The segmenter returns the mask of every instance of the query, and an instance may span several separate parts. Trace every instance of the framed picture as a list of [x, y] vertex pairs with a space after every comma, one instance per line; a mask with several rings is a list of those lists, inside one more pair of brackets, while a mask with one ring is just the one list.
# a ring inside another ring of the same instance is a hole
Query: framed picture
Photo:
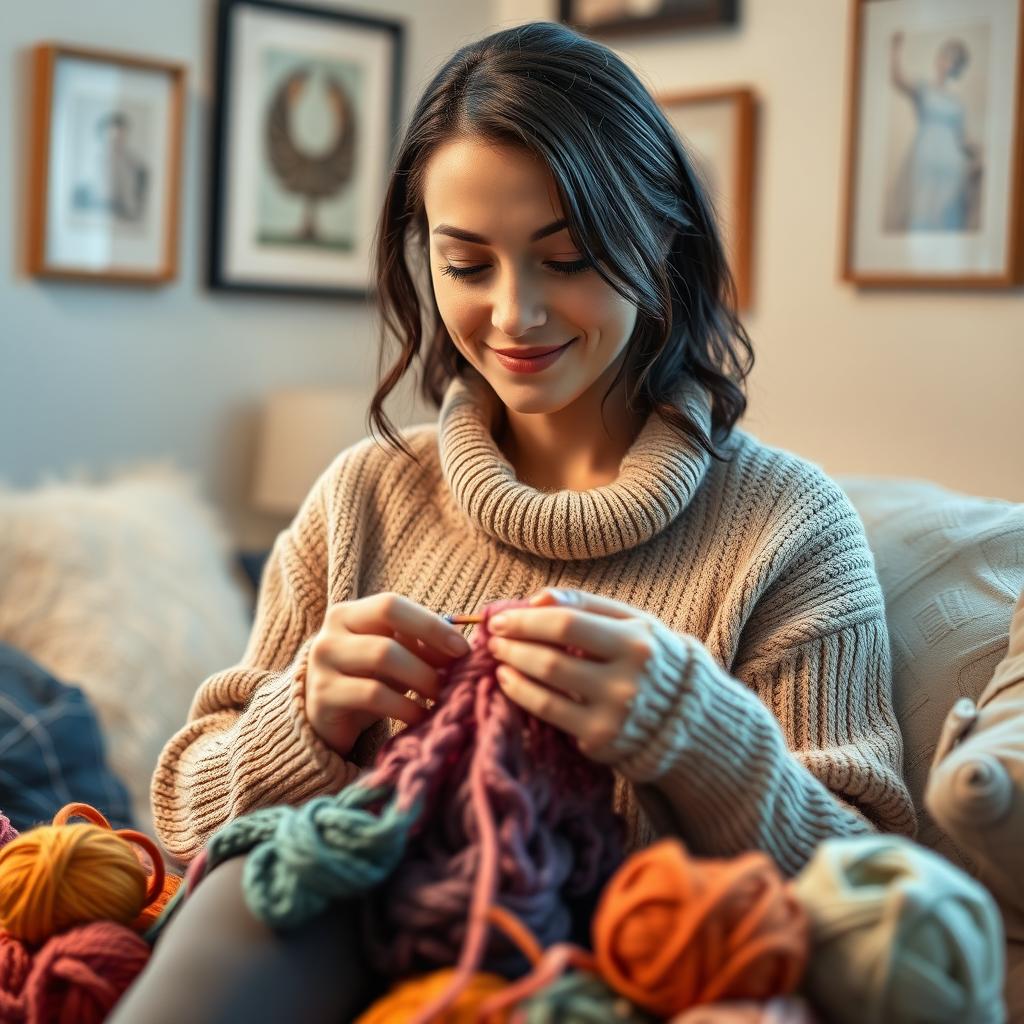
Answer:
[[302, 6], [270, 0], [219, 0], [208, 277], [211, 288], [361, 298], [371, 292], [370, 250], [383, 199], [399, 122], [404, 30], [400, 22], [322, 7]]
[[638, 0], [559, 0], [560, 20], [578, 30], [592, 36], [647, 31], [653, 29], [690, 29], [734, 23], [738, 20], [738, 0]]
[[661, 94], [655, 97], [670, 121], [680, 134], [713, 203], [736, 286], [739, 310], [748, 309], [752, 302], [752, 235], [756, 133], [756, 106], [753, 92], [747, 87]]
[[844, 228], [841, 252], [841, 278], [863, 285], [948, 287], [955, 286], [1006, 287], [1022, 280], [1022, 177], [1024, 173], [1024, 0], [852, 0]]
[[59, 44], [40, 44], [33, 49], [34, 91], [28, 231], [28, 269], [32, 275], [85, 281], [160, 284], [176, 277], [185, 71], [180, 64]]

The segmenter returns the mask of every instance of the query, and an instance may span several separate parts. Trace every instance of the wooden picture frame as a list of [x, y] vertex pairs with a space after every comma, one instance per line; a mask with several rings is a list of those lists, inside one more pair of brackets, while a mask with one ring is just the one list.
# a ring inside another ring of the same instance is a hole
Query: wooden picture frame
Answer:
[[[370, 252], [398, 134], [405, 44], [404, 24], [397, 20], [275, 0], [218, 0], [216, 85], [212, 129], [207, 284], [212, 289], [254, 293], [365, 299], [373, 292]], [[295, 113], [302, 103], [307, 116], [304, 123]], [[306, 138], [298, 137], [303, 122]]]
[[1006, 288], [1024, 281], [1024, 0], [960, 0], [931, 7], [906, 0], [850, 0], [845, 177], [843, 190], [839, 269], [841, 279], [861, 286], [945, 288]]
[[757, 104], [753, 89], [744, 86], [687, 91], [675, 91], [656, 95], [655, 99], [682, 138], [713, 203], [730, 265], [736, 284], [738, 310], [749, 310], [753, 301], [753, 222], [755, 191], [756, 122]]
[[559, 18], [562, 22], [587, 35], [597, 37], [661, 30], [692, 30], [734, 24], [738, 21], [738, 0], [661, 0], [652, 12], [639, 15], [631, 13], [629, 4], [615, 0], [559, 0]]
[[182, 151], [186, 66], [149, 57], [50, 42], [38, 44], [33, 51], [34, 93], [30, 155], [27, 269], [32, 276], [87, 282], [160, 285], [177, 276]]

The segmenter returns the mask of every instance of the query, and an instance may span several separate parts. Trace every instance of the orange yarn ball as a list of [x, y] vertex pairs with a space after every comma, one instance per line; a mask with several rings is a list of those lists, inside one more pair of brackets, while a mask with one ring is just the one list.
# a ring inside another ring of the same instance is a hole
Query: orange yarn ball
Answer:
[[[146, 905], [158, 898], [165, 884], [165, 872], [158, 850], [151, 839], [131, 829], [113, 830], [105, 817], [89, 804], [75, 803], [66, 805], [55, 815], [52, 825], [34, 827], [0, 849], [0, 926], [15, 938], [34, 946], [73, 926], [100, 920], [131, 926]], [[153, 874], [149, 878], [132, 843], [144, 848], [153, 865]], [[70, 817], [85, 817], [95, 824], [66, 824]]]
[[[354, 1024], [401, 1024], [412, 1019], [428, 1003], [446, 989], [454, 973], [454, 968], [445, 968], [429, 974], [407, 979], [397, 984], [358, 1018]], [[509, 983], [498, 975], [479, 972], [474, 974], [466, 988], [461, 992], [453, 1004], [436, 1019], [436, 1024], [478, 1024], [480, 1019], [477, 1010], [486, 998], [505, 988]], [[489, 1019], [496, 1024], [505, 1024], [509, 1018], [505, 1012], [499, 1011]]]
[[755, 851], [727, 859], [693, 859], [677, 839], [664, 839], [630, 856], [608, 882], [599, 901], [592, 928], [595, 957], [605, 982], [636, 1004], [666, 1018], [695, 1005], [728, 999], [764, 999], [794, 991], [804, 972], [809, 952], [808, 916], [768, 856]]
[[138, 932], [142, 932], [148, 929], [158, 918], [167, 904], [177, 891], [182, 881], [182, 877], [169, 872], [165, 876], [163, 888], [154, 901], [144, 908], [131, 925], [132, 929]]
[[114, 833], [89, 823], [57, 826], [40, 826], [30, 830], [0, 850], [0, 925], [15, 937], [31, 944], [41, 943], [54, 934], [72, 926], [98, 920], [108, 920], [127, 925], [136, 918], [143, 907], [147, 885], [145, 872], [130, 845]]

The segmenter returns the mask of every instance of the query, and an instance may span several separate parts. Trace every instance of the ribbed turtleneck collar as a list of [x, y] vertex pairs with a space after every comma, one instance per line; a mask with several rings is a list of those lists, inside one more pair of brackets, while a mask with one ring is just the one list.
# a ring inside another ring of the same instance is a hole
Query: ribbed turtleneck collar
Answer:
[[[677, 431], [652, 413], [622, 460], [618, 477], [611, 483], [584, 491], [543, 492], [520, 481], [494, 439], [498, 397], [482, 375], [470, 366], [449, 382], [439, 414], [438, 439], [442, 471], [455, 498], [472, 523], [508, 545], [541, 556], [563, 560], [596, 558], [635, 548], [666, 528], [687, 506], [705, 474], [710, 458], [699, 446], [684, 442]], [[710, 424], [710, 400], [705, 388], [690, 380], [681, 389], [676, 399], [708, 431]]]

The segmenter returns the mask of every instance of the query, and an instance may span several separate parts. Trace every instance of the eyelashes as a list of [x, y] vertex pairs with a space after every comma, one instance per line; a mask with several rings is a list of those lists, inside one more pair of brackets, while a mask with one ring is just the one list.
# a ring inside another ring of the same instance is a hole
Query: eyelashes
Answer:
[[[442, 274], [457, 280], [462, 280], [474, 277], [487, 269], [486, 265], [471, 267], [457, 267], [447, 263], [439, 268]], [[577, 261], [567, 262], [550, 262], [546, 265], [566, 276], [582, 272], [591, 266], [590, 260], [582, 259]]]

